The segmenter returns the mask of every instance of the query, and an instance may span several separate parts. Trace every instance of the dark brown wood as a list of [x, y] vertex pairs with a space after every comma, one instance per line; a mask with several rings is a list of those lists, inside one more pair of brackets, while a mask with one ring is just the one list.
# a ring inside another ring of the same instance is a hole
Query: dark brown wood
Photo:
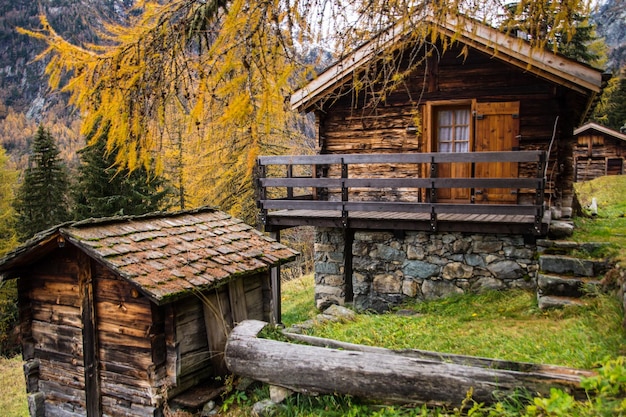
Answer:
[[[281, 295], [281, 286], [280, 269], [280, 265], [271, 268], [270, 273], [270, 282], [272, 294], [272, 322], [278, 325], [282, 323]], [[280, 231], [272, 231], [270, 236], [280, 242]]]
[[94, 295], [94, 289], [95, 283], [92, 277], [91, 259], [84, 253], [78, 251], [77, 258], [79, 269], [79, 275], [78, 279], [81, 290], [82, 308], [82, 316], [83, 332], [82, 336], [85, 380], [86, 414], [89, 417], [96, 417], [101, 415], [101, 400], [98, 351], [98, 335], [96, 311]]
[[203, 296], [203, 303], [204, 321], [207, 334], [209, 350], [215, 376], [216, 375], [226, 375], [227, 371], [223, 356], [224, 348], [229, 333], [233, 326], [233, 320], [229, 304], [228, 292], [224, 291], [217, 291], [217, 290]]
[[580, 386], [580, 376], [591, 376], [593, 373], [561, 367], [511, 363], [483, 358], [456, 357], [452, 355], [443, 355], [438, 359], [435, 354], [425, 355], [418, 352], [401, 352], [378, 348], [356, 347], [328, 340], [328, 344], [336, 348], [328, 348], [318, 340], [314, 346], [259, 339], [256, 335], [268, 324], [260, 321], [246, 321], [235, 328], [229, 337], [225, 353], [227, 366], [235, 374], [306, 393], [338, 393], [388, 402], [442, 404], [453, 406], [461, 405], [469, 391], [476, 402], [493, 403], [502, 395], [513, 394], [521, 389], [548, 396], [551, 389], [557, 387], [571, 393], [578, 398], [585, 398], [584, 390]]
[[[322, 178], [284, 177], [259, 179], [259, 185], [264, 191], [259, 195], [277, 195], [266, 190], [285, 188], [287, 198], [259, 199], [265, 229], [271, 232], [298, 225], [310, 225], [332, 227], [356, 227], [355, 221], [358, 216], [361, 227], [365, 218], [355, 215], [355, 212], [372, 213], [367, 216], [372, 223], [381, 218], [376, 212], [393, 213], [425, 213], [429, 215], [427, 229], [419, 225], [406, 229], [437, 231], [443, 214], [529, 216], [522, 227], [502, 228], [494, 232], [514, 232], [544, 234], [546, 229], [542, 223], [544, 217], [545, 151], [501, 151], [497, 152], [381, 154], [353, 154], [280, 157], [260, 157], [260, 166], [285, 164], [289, 167], [300, 164], [329, 167], [329, 177]], [[481, 178], [469, 177], [450, 178], [440, 176], [437, 166], [469, 163], [473, 167], [481, 167]], [[436, 198], [445, 189], [458, 191], [465, 188], [466, 201]], [[472, 226], [465, 225], [462, 218], [456, 218], [453, 223], [448, 222], [444, 229], [460, 231], [473, 230]], [[288, 216], [285, 211], [312, 210], [319, 213], [310, 217]], [[522, 164], [521, 171], [526, 177], [509, 178], [511, 172], [518, 173], [518, 164]], [[489, 172], [499, 172], [502, 165], [504, 177], [493, 177]], [[307, 190], [308, 194], [294, 194], [293, 189]], [[482, 106], [494, 113], [499, 106]], [[313, 199], [314, 196], [332, 196], [327, 200]], [[333, 211], [342, 213], [338, 223]], [[534, 172], [524, 165], [529, 163], [535, 166]], [[521, 219], [508, 218], [516, 225]], [[380, 228], [376, 225], [364, 224], [365, 227]], [[525, 198], [526, 193], [535, 198]], [[419, 177], [428, 172], [428, 177]], [[317, 193], [322, 188], [326, 193]]]

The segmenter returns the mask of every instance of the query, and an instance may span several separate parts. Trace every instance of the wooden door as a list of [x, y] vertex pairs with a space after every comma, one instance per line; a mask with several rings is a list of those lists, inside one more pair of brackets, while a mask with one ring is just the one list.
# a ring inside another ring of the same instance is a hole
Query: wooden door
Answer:
[[[508, 151], [517, 150], [519, 146], [519, 102], [502, 102], [500, 103], [477, 103], [475, 114], [475, 131], [474, 150], [478, 152], [489, 151]], [[475, 178], [518, 178], [518, 163], [508, 162], [491, 162], [489, 163], [476, 163], [475, 168]], [[475, 190], [475, 202], [489, 204], [515, 204], [517, 200], [516, 190], [508, 188], [485, 188]]]
[[[435, 134], [434, 142], [436, 152], [445, 153], [468, 153], [471, 149], [471, 115], [470, 105], [465, 106], [446, 106], [437, 109], [434, 114], [435, 128], [434, 132]], [[467, 178], [471, 176], [471, 167], [469, 163], [443, 163], [438, 165], [437, 170], [437, 177], [446, 178]], [[445, 202], [469, 202], [470, 196], [470, 189], [453, 188], [451, 189], [439, 189], [437, 193], [437, 200]]]

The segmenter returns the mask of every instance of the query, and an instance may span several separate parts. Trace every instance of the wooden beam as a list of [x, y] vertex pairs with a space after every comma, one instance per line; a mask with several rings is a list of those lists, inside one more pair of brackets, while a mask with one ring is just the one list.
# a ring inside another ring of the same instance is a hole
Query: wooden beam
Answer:
[[[277, 264], [271, 268], [271, 280], [272, 302], [272, 323], [278, 325], [282, 325], [281, 298], [281, 285], [280, 268], [280, 264]], [[270, 233], [270, 236], [278, 242], [280, 242], [280, 231], [274, 231]]]
[[83, 351], [86, 405], [85, 403], [87, 417], [98, 417], [102, 415], [101, 396], [99, 365], [99, 357], [98, 353], [99, 349], [96, 311], [95, 310], [94, 290], [95, 282], [92, 276], [92, 262], [90, 257], [80, 251], [76, 250], [79, 269], [78, 274], [78, 281], [82, 303], [81, 307], [83, 328], [82, 333]]
[[517, 364], [509, 369], [504, 361], [493, 361], [483, 358], [473, 361], [448, 355], [440, 359], [433, 355], [427, 357], [380, 348], [356, 349], [346, 344], [336, 348], [289, 343], [257, 338], [257, 334], [268, 324], [260, 321], [245, 321], [234, 329], [227, 342], [225, 356], [230, 372], [266, 383], [285, 387], [303, 393], [343, 394], [386, 402], [441, 404], [451, 406], [461, 406], [469, 392], [476, 402], [490, 404], [507, 395], [513, 395], [524, 389], [534, 394], [549, 396], [552, 388], [560, 388], [579, 398], [586, 398], [585, 392], [580, 386], [580, 376], [590, 376], [594, 373], [551, 366]]

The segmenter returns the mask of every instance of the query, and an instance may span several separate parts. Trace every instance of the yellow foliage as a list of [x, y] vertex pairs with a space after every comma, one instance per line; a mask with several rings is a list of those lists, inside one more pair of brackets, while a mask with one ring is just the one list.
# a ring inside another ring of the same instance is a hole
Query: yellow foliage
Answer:
[[[457, 35], [447, 36], [422, 24], [426, 11], [436, 19], [453, 21], [461, 13], [488, 19], [493, 13], [485, 8], [489, 1], [435, 0], [427, 3], [430, 9], [426, 10], [423, 2], [388, 0], [353, 2], [349, 8], [344, 0], [314, 0], [310, 2], [273, 0], [262, 2], [247, 0], [174, 0], [166, 2], [143, 0], [137, 2], [137, 12], [129, 26], [105, 24], [100, 44], [75, 46], [58, 35], [42, 15], [40, 31], [19, 30], [42, 41], [48, 46], [38, 57], [50, 59], [46, 69], [51, 87], [69, 92], [71, 104], [83, 115], [82, 132], [98, 137], [108, 127], [107, 151], [118, 150], [118, 165], [133, 168], [155, 164], [181, 188], [181, 200], [193, 205], [212, 204], [252, 220], [254, 216], [253, 179], [257, 155], [285, 153], [295, 146], [309, 147], [296, 128], [297, 117], [285, 106], [285, 99], [313, 70], [298, 61], [295, 41], [310, 42], [322, 30], [328, 30], [329, 15], [346, 23], [339, 28], [337, 44], [350, 49], [398, 21], [400, 15], [412, 29], [403, 40], [405, 44], [421, 46], [425, 41], [441, 42], [446, 49]], [[355, 75], [354, 92], [369, 91], [374, 85], [383, 87], [380, 91], [370, 90], [380, 101], [385, 98], [385, 90], [407, 81], [406, 74], [399, 71], [400, 53], [382, 60], [382, 68], [367, 68]], [[557, 22], [584, 0], [565, 0], [549, 4]], [[413, 65], [419, 65], [428, 55], [410, 56]], [[534, 0], [521, 0], [527, 7]]]

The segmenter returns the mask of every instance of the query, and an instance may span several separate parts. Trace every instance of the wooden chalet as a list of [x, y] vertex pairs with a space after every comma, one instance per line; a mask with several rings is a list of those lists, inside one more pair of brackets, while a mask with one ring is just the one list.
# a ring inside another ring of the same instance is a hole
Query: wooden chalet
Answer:
[[[317, 155], [265, 156], [258, 158], [259, 215], [266, 230], [278, 235], [282, 229], [303, 225], [316, 226], [316, 298], [318, 307], [354, 301], [356, 308], [381, 310], [408, 297], [428, 298], [482, 288], [505, 288], [533, 286], [536, 282], [536, 238], [548, 235], [552, 217], [569, 217], [572, 212], [574, 172], [573, 168], [574, 128], [583, 123], [607, 80], [602, 71], [551, 52], [533, 49], [525, 42], [471, 19], [461, 18], [428, 23], [439, 36], [422, 41], [411, 41], [408, 25], [401, 23], [342, 58], [290, 96], [292, 109], [316, 115]], [[385, 73], [393, 61], [403, 76], [394, 78]]]
[[575, 182], [579, 182], [591, 180], [604, 175], [622, 175], [625, 173], [624, 166], [624, 160], [626, 156], [626, 134], [614, 130], [592, 122], [584, 125], [574, 130], [574, 135], [576, 139], [574, 150]]
[[[421, 230], [484, 231], [546, 235], [549, 220], [544, 202], [570, 212], [573, 196], [573, 130], [583, 122], [606, 82], [601, 71], [551, 52], [534, 50], [526, 43], [473, 20], [433, 22], [439, 32], [455, 39], [445, 51], [441, 41], [411, 47], [411, 55], [394, 46], [405, 38], [407, 29], [400, 25], [367, 43], [327, 69], [291, 96], [291, 107], [302, 112], [313, 112], [316, 117], [318, 156], [259, 157], [261, 217], [266, 229], [271, 231], [303, 224], [319, 226]], [[355, 79], [377, 79], [381, 67], [375, 64], [383, 56], [407, 62], [417, 56], [425, 56], [424, 61], [391, 91], [355, 87]]]
[[215, 377], [225, 374], [223, 351], [227, 336], [236, 323], [251, 318], [270, 321], [272, 314], [271, 270], [294, 257], [295, 252], [223, 212], [208, 208], [184, 212], [85, 221], [62, 225], [41, 233], [0, 261], [0, 278], [18, 280], [20, 327], [30, 412], [31, 416], [162, 416], [165, 402], [180, 399], [183, 404], [192, 406], [214, 390]]

